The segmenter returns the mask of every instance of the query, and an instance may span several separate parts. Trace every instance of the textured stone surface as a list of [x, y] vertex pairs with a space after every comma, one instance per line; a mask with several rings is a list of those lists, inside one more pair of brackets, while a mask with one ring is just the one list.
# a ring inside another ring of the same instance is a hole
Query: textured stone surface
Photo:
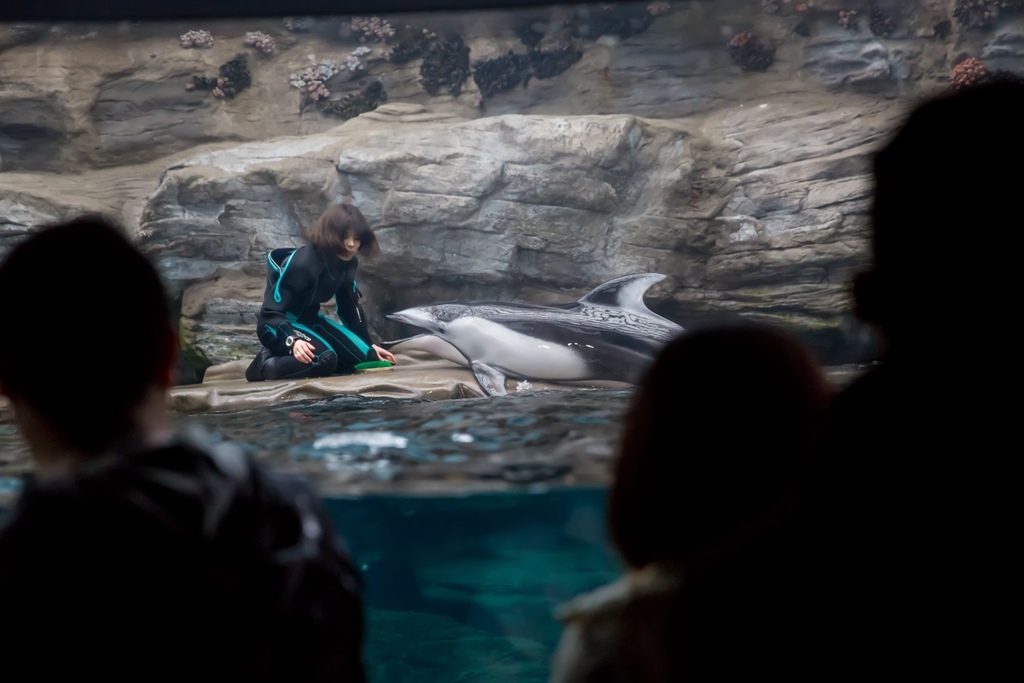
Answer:
[[[264, 253], [273, 246], [299, 243], [299, 234], [333, 198], [353, 199], [375, 226], [384, 253], [362, 266], [371, 318], [379, 336], [396, 335], [381, 313], [428, 301], [489, 295], [555, 303], [570, 302], [601, 282], [629, 272], [658, 271], [670, 276], [650, 293], [651, 304], [748, 314], [806, 329], [837, 326], [847, 306], [845, 288], [852, 268], [863, 263], [869, 187], [868, 154], [904, 111], [898, 102], [848, 95], [842, 101], [808, 98], [734, 107], [717, 115], [669, 122], [626, 116], [558, 117], [512, 115], [475, 120], [401, 123], [421, 113], [411, 107], [383, 122], [364, 121], [323, 134], [218, 150], [179, 160], [167, 173], [144, 211], [140, 240], [185, 298], [184, 335], [209, 362], [222, 362], [245, 349], [261, 289]], [[220, 271], [234, 278], [194, 285]]]
[[[323, 22], [307, 34], [290, 34], [276, 20], [81, 27], [0, 27], [0, 251], [21, 237], [29, 226], [85, 209], [105, 211], [123, 220], [157, 260], [181, 309], [186, 356], [200, 367], [249, 354], [255, 342], [248, 332], [262, 286], [264, 254], [271, 247], [293, 244], [329, 201], [354, 199], [375, 224], [385, 251], [378, 260], [364, 262], [361, 277], [374, 330], [385, 338], [410, 332], [386, 323], [382, 313], [425, 301], [462, 298], [509, 298], [546, 303], [569, 302], [595, 285], [623, 273], [652, 270], [671, 276], [649, 294], [652, 307], [681, 321], [689, 314], [743, 314], [849, 340], [847, 283], [851, 270], [864, 263], [869, 195], [868, 159], [913, 101], [949, 88], [949, 69], [965, 56], [979, 56], [990, 70], [1023, 68], [1024, 20], [1011, 17], [986, 30], [965, 30], [954, 21], [947, 37], [936, 36], [935, 25], [951, 16], [952, 0], [878, 3], [894, 22], [890, 35], [876, 35], [864, 10], [848, 30], [837, 23], [842, 0], [819, 0], [804, 12], [785, 2], [773, 15], [748, 0], [678, 3], [644, 32], [625, 38], [573, 39], [583, 56], [564, 73], [480, 100], [477, 85], [467, 77], [461, 95], [427, 95], [420, 83], [420, 58], [396, 65], [383, 59], [384, 46], [371, 41], [360, 71], [331, 79], [334, 94], [354, 92], [379, 78], [388, 94], [387, 105], [344, 123], [301, 103], [288, 75], [325, 58], [341, 61], [361, 43], [339, 33], [341, 19]], [[411, 26], [462, 32], [474, 60], [529, 52], [516, 35], [526, 16], [500, 13], [403, 17]], [[184, 88], [193, 76], [210, 75], [240, 51], [248, 54], [254, 84], [231, 100]], [[725, 43], [744, 30], [775, 46], [775, 60], [764, 73], [747, 73], [731, 60]], [[528, 15], [550, 46], [564, 37], [557, 10], [537, 9]], [[212, 31], [216, 42], [211, 49], [181, 50], [177, 36], [194, 27]], [[270, 57], [241, 45], [243, 34], [260, 29], [276, 37], [277, 51]]]
[[24, 90], [17, 89], [8, 91], [0, 91], [0, 171], [13, 170], [59, 170], [61, 165], [61, 152], [66, 143], [65, 139], [66, 133], [64, 116], [58, 104], [46, 97]]

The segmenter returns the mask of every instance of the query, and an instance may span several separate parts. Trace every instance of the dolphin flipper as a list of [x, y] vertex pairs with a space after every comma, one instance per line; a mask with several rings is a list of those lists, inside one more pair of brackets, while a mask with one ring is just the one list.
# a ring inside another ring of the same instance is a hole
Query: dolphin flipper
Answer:
[[644, 303], [644, 295], [650, 287], [664, 280], [667, 276], [650, 272], [617, 278], [600, 285], [578, 300], [578, 304], [590, 304], [617, 307], [653, 315]]
[[472, 361], [471, 368], [479, 384], [487, 396], [502, 396], [507, 394], [505, 387], [506, 376], [502, 372], [486, 364], [479, 361]]

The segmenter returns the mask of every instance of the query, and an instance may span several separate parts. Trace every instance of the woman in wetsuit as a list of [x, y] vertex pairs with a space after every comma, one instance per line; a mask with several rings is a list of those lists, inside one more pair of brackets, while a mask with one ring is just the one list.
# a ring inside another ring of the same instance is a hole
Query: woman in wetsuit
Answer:
[[[268, 280], [263, 304], [257, 319], [257, 335], [264, 347], [246, 370], [246, 380], [251, 381], [306, 378], [353, 372], [363, 363], [385, 361], [396, 363], [391, 353], [373, 344], [359, 300], [362, 296], [354, 278], [358, 263], [356, 254], [371, 255], [379, 250], [375, 235], [360, 211], [350, 204], [333, 205], [324, 212], [307, 235], [307, 244], [297, 249], [285, 248], [272, 250], [268, 257]], [[322, 315], [320, 305], [334, 297], [339, 323]]]

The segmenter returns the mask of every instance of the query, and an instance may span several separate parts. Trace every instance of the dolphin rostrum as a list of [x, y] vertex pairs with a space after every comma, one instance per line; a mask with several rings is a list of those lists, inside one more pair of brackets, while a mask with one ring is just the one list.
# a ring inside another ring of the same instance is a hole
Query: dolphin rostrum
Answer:
[[606, 380], [636, 383], [640, 374], [666, 342], [683, 332], [682, 327], [650, 311], [643, 302], [645, 291], [666, 277], [660, 274], [645, 273], [617, 278], [599, 286], [573, 304], [553, 306], [498, 302], [453, 302], [405, 309], [386, 317], [424, 329], [429, 333], [401, 341], [433, 354], [469, 366], [486, 395], [505, 395], [505, 376], [542, 381], [563, 382]]

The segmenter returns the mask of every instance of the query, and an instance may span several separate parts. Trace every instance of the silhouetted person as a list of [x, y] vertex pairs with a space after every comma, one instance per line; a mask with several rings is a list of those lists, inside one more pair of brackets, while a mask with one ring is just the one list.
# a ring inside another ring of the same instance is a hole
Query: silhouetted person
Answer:
[[1019, 385], [1015, 328], [1020, 233], [1024, 225], [1018, 200], [1024, 179], [1024, 85], [997, 85], [967, 90], [922, 104], [876, 158], [871, 269], [856, 278], [854, 292], [858, 315], [878, 328], [885, 348], [881, 363], [847, 389], [837, 401], [828, 432], [804, 496], [793, 564], [802, 573], [795, 586], [794, 611], [809, 628], [793, 634], [801, 643], [792, 656], [804, 662], [806, 679], [985, 679], [985, 670], [1000, 671], [1007, 663], [1005, 620], [1018, 613], [1015, 547], [1019, 541], [1016, 418]]
[[628, 413], [611, 486], [608, 519], [611, 540], [629, 568], [623, 579], [576, 600], [563, 610], [565, 630], [554, 664], [553, 683], [664, 683], [687, 680], [739, 680], [758, 676], [772, 652], [763, 647], [765, 636], [777, 629], [779, 617], [771, 604], [776, 577], [773, 566], [752, 566], [744, 559], [763, 545], [792, 508], [794, 492], [806, 467], [809, 448], [831, 393], [825, 378], [806, 349], [781, 331], [761, 326], [737, 326], [688, 332], [665, 347], [642, 380]]
[[156, 271], [115, 226], [100, 218], [86, 217], [37, 231], [13, 249], [0, 267], [5, 323], [0, 339], [0, 389], [13, 403], [18, 425], [31, 451], [34, 468], [13, 514], [0, 532], [0, 663], [4, 680], [114, 680], [363, 681], [363, 616], [356, 572], [313, 492], [298, 481], [268, 473], [244, 452], [199, 436], [172, 433], [165, 416], [166, 389], [172, 382], [176, 342], [166, 295]]

